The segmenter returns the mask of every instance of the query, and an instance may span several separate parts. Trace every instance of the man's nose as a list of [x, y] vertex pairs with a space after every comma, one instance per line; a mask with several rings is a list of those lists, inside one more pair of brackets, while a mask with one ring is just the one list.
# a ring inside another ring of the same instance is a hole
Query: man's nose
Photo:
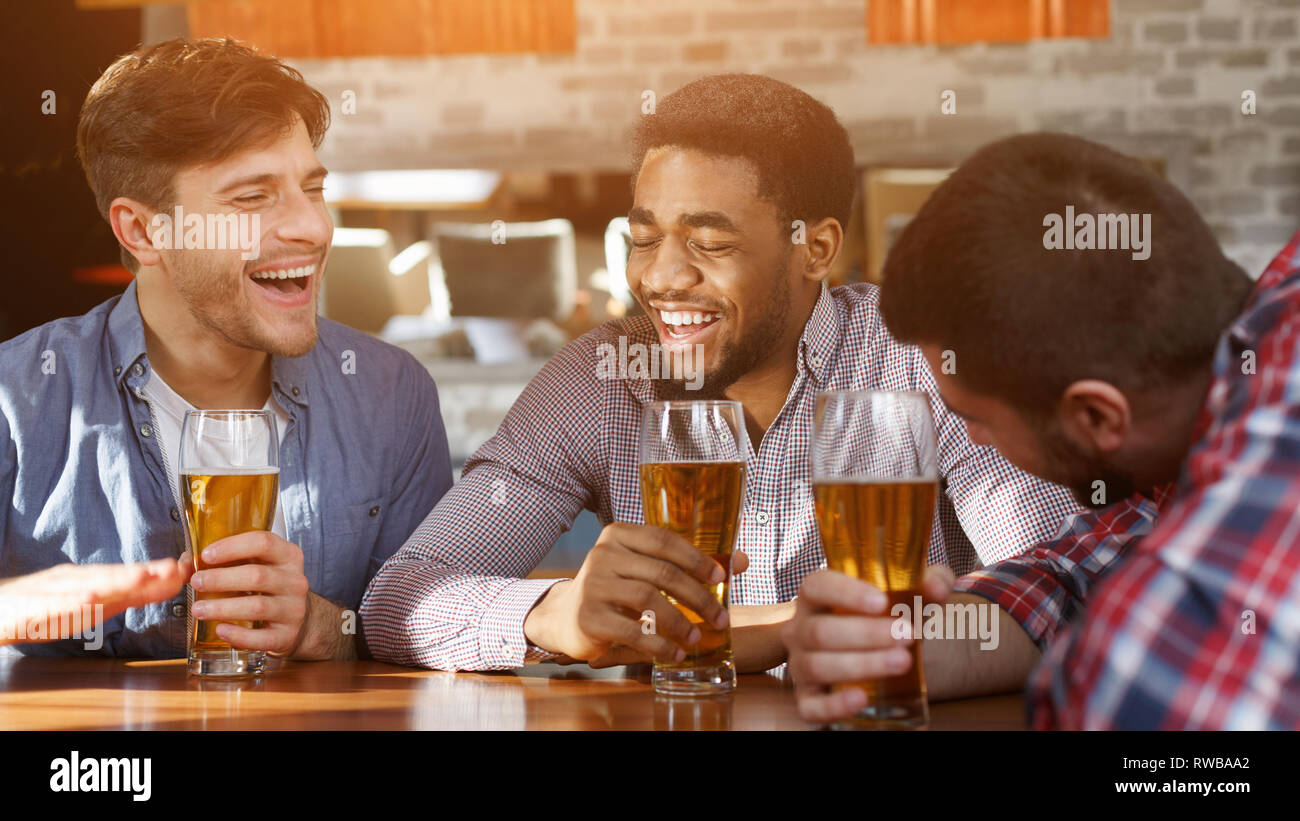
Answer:
[[664, 293], [687, 290], [697, 284], [700, 279], [699, 271], [690, 263], [683, 243], [666, 239], [659, 244], [650, 263], [641, 274], [641, 290], [653, 293]]
[[309, 243], [314, 246], [321, 247], [327, 245], [332, 237], [333, 223], [328, 212], [319, 201], [312, 198], [302, 191], [293, 191], [281, 201], [281, 213], [277, 214], [276, 238], [285, 243]]

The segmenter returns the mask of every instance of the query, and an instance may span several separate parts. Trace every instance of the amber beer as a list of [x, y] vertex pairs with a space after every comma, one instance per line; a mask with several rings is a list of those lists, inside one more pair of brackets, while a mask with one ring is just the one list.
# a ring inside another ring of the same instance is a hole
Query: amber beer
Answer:
[[[841, 478], [812, 483], [817, 520], [830, 568], [869, 583], [887, 594], [890, 610], [897, 603], [907, 604], [909, 614], [920, 592], [938, 485], [933, 479], [862, 479]], [[925, 683], [921, 660], [920, 636], [909, 647], [913, 661], [907, 673], [876, 680], [837, 685], [835, 689], [857, 687], [867, 691], [869, 713], [882, 717], [887, 725], [891, 714], [904, 717], [926, 712]], [[905, 717], [900, 724], [911, 723]]]
[[[744, 492], [745, 466], [744, 462], [674, 462], [641, 464], [640, 475], [643, 506], [646, 523], [672, 531], [693, 544], [705, 554], [715, 558], [726, 573], [724, 581], [712, 587], [712, 591], [719, 602], [726, 608], [731, 574], [731, 557], [735, 544]], [[701, 668], [734, 668], [730, 626], [720, 630], [707, 623], [693, 610], [664, 594], [701, 633], [700, 642], [684, 648], [686, 655], [680, 663], [655, 662], [658, 670], [685, 670]]]
[[[203, 552], [206, 547], [226, 537], [253, 531], [271, 530], [278, 494], [279, 469], [262, 467], [245, 472], [234, 468], [213, 468], [181, 475], [182, 494], [196, 570], [200, 571], [210, 567], [203, 561]], [[216, 626], [222, 622], [193, 619], [192, 639], [193, 651], [228, 651], [232, 646], [216, 634]], [[195, 593], [196, 600], [215, 599], [246, 595], [241, 593]], [[248, 628], [259, 626], [256, 622], [238, 621], [229, 623]]]

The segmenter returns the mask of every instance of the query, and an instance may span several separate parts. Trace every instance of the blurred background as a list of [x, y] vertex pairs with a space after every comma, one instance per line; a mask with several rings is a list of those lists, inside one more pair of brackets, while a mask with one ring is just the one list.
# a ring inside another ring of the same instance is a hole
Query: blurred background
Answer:
[[[456, 466], [493, 432], [525, 384], [559, 346], [602, 322], [638, 310], [623, 281], [631, 190], [625, 135], [654, 99], [701, 75], [729, 71], [760, 72], [796, 85], [832, 106], [850, 133], [859, 166], [859, 198], [835, 281], [875, 280], [891, 240], [947, 171], [982, 144], [1019, 131], [1058, 130], [1097, 140], [1149, 163], [1193, 199], [1229, 255], [1255, 277], [1300, 223], [1300, 2], [1293, 0], [302, 0], [51, 0], [3, 9], [6, 63], [2, 100], [7, 122], [0, 172], [6, 254], [0, 310], [0, 341], [54, 318], [82, 313], [126, 286], [114, 239], [98, 215], [73, 153], [77, 112], [89, 86], [115, 57], [138, 46], [180, 35], [238, 37], [286, 60], [331, 101], [334, 122], [319, 155], [331, 172], [326, 193], [337, 227], [321, 313], [410, 349], [435, 376]], [[554, 566], [575, 567], [599, 528], [586, 514], [547, 560]]]

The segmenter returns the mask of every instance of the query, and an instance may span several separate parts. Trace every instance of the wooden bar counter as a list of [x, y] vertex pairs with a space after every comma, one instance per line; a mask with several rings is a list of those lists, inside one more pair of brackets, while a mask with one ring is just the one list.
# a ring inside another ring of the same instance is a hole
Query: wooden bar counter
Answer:
[[[228, 682], [199, 680], [185, 675], [184, 660], [149, 661], [90, 658], [0, 657], [0, 730], [678, 730], [701, 729], [756, 730], [806, 730], [810, 727], [797, 716], [791, 684], [773, 675], [743, 675], [731, 697], [703, 699], [657, 697], [650, 688], [648, 667], [625, 667], [597, 670], [581, 665], [540, 664], [502, 673], [452, 673], [414, 669], [373, 662], [289, 662], [258, 680]], [[1021, 696], [1015, 694], [932, 704], [931, 730], [1012, 730], [1025, 728]]]

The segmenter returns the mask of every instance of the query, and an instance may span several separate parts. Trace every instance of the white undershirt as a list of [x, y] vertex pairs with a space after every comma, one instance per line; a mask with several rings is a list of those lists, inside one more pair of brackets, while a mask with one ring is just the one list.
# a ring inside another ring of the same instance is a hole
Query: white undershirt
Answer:
[[[179, 456], [182, 423], [185, 412], [196, 409], [163, 381], [154, 369], [150, 369], [149, 378], [143, 388], [143, 396], [152, 406], [157, 439], [163, 447], [169, 483], [174, 491], [179, 487], [176, 467]], [[263, 409], [272, 411], [276, 421], [278, 440], [282, 442], [288, 419], [287, 414], [271, 395]], [[272, 532], [281, 537], [287, 539], [282, 507], [277, 498]]]

